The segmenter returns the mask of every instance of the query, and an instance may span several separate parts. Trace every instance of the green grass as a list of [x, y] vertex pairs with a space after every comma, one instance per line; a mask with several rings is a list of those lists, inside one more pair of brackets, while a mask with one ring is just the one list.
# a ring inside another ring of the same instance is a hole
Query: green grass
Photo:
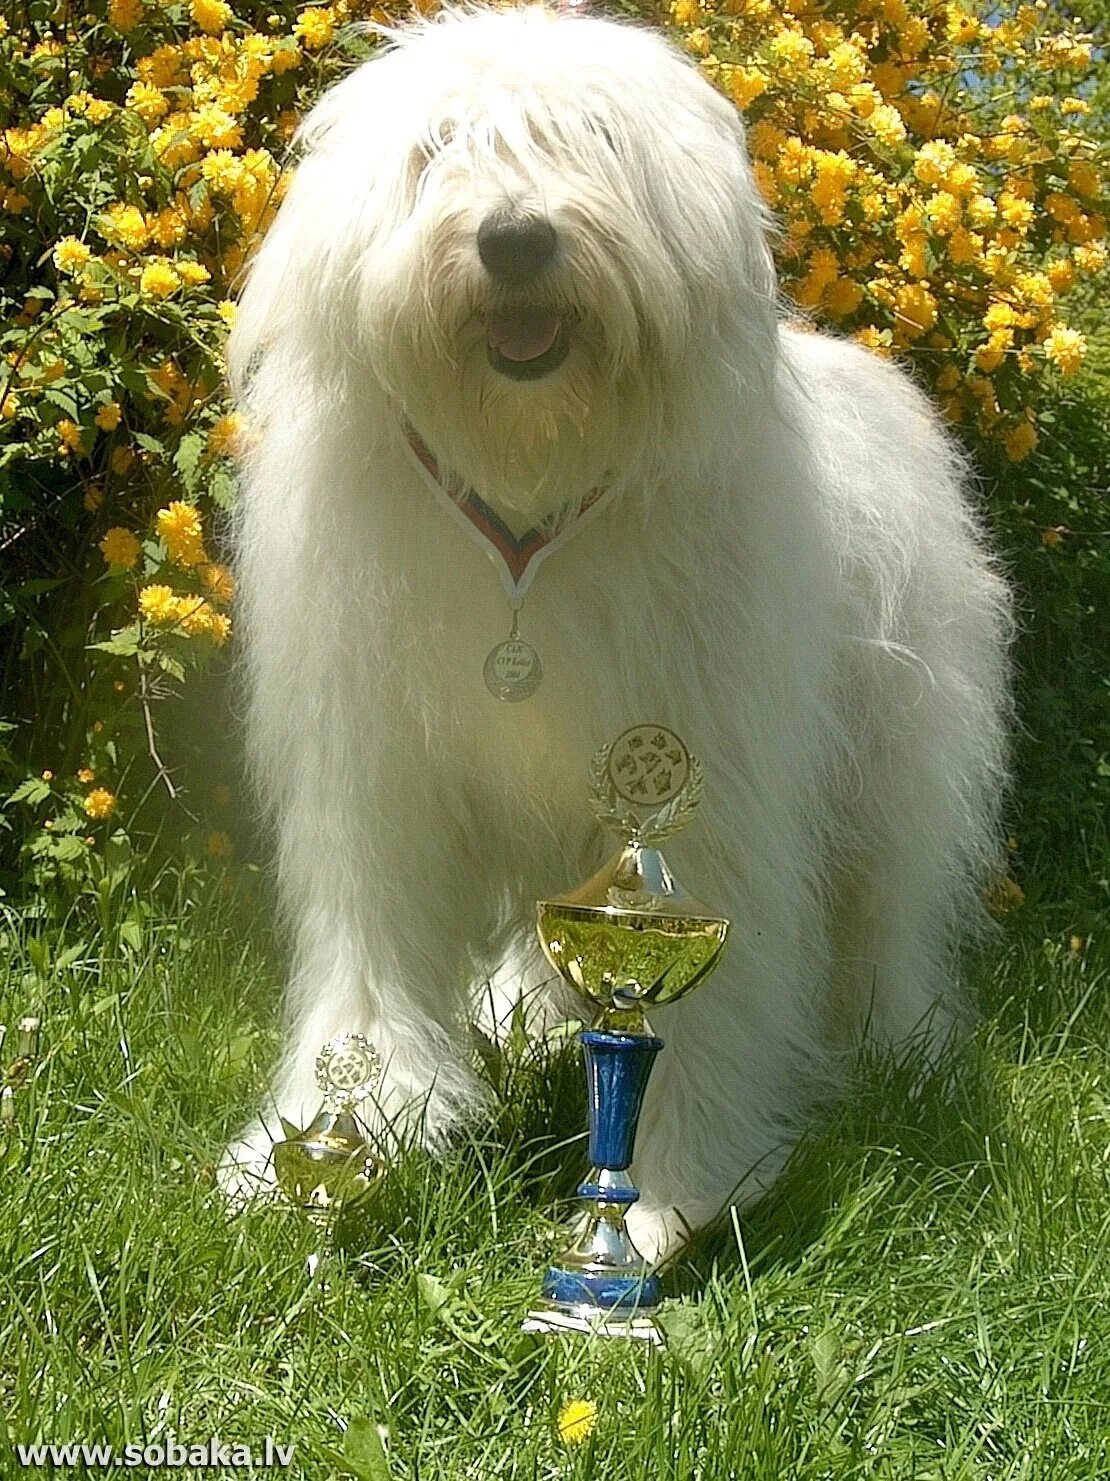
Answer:
[[[60, 953], [50, 932], [10, 920], [0, 1018], [10, 1024], [27, 1008], [43, 1012], [45, 1053], [37, 1077], [18, 1097], [19, 1131], [0, 1155], [0, 1392], [10, 1441], [208, 1441], [296, 1443], [292, 1476], [693, 1478], [1093, 1478], [1110, 1474], [1110, 1009], [1099, 942], [1072, 951], [1062, 887], [1005, 917], [1002, 940], [972, 970], [986, 1018], [954, 1069], [911, 1096], [913, 1066], [869, 1063], [846, 1101], [825, 1111], [774, 1193], [753, 1214], [710, 1235], [671, 1274], [667, 1349], [525, 1336], [518, 1332], [582, 1157], [579, 1070], [572, 1048], [534, 1053], [495, 1066], [497, 1114], [439, 1164], [415, 1152], [396, 1162], [368, 1211], [338, 1227], [337, 1248], [306, 1275], [317, 1234], [294, 1209], [264, 1205], [230, 1218], [212, 1182], [212, 1162], [259, 1092], [277, 1045], [272, 1003], [279, 970], [231, 905], [184, 899], [139, 931], [108, 928]], [[598, 1426], [582, 1446], [560, 1444], [554, 1421], [565, 1400], [595, 1399]], [[0, 1454], [0, 1476], [21, 1474], [10, 1451]], [[1105, 890], [1076, 869], [1077, 889]]]

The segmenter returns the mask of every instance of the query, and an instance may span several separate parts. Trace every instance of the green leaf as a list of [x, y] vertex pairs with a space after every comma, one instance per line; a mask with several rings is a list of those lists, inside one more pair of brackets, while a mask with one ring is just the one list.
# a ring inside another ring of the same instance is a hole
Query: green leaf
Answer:
[[120, 656], [133, 656], [139, 651], [141, 646], [137, 628], [132, 627], [121, 630], [108, 640], [89, 645], [91, 649], [101, 651]]
[[345, 1433], [342, 1455], [345, 1468], [360, 1481], [391, 1481], [391, 1471], [376, 1425], [370, 1419], [358, 1418], [350, 1422]]
[[37, 805], [51, 795], [51, 784], [38, 777], [26, 779], [5, 801], [4, 806], [26, 801], [31, 805]]
[[119, 928], [120, 941], [137, 954], [141, 952], [143, 944], [143, 935], [141, 923], [133, 917], [124, 921]]
[[670, 1301], [661, 1307], [654, 1320], [663, 1334], [667, 1351], [673, 1354], [683, 1366], [696, 1375], [702, 1375], [711, 1368], [715, 1358], [721, 1327], [711, 1316], [703, 1303], [687, 1301]]
[[198, 472], [205, 445], [205, 439], [199, 432], [186, 432], [181, 439], [174, 457], [174, 467], [181, 479], [184, 490], [190, 494], [195, 493], [198, 482]]

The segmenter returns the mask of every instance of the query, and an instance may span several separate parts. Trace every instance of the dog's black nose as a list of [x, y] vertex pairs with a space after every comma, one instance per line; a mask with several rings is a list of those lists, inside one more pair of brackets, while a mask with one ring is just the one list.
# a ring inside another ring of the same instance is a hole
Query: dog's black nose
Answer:
[[498, 211], [486, 217], [478, 229], [477, 243], [480, 259], [489, 273], [500, 282], [511, 285], [521, 285], [533, 278], [552, 260], [556, 246], [556, 232], [550, 222], [542, 217], [509, 211]]

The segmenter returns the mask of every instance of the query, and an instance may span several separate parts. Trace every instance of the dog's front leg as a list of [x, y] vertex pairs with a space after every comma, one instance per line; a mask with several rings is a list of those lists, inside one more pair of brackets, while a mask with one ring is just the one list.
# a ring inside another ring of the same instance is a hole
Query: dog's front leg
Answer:
[[453, 1127], [484, 1101], [483, 1087], [469, 1065], [470, 1038], [466, 1010], [465, 948], [472, 934], [473, 893], [458, 885], [466, 876], [446, 855], [441, 837], [434, 855], [409, 837], [403, 856], [369, 870], [357, 889], [317, 863], [315, 874], [306, 870], [298, 910], [296, 962], [286, 1004], [285, 1052], [258, 1117], [226, 1151], [218, 1174], [222, 1187], [237, 1196], [273, 1183], [272, 1143], [283, 1136], [282, 1119], [303, 1128], [321, 1106], [315, 1067], [322, 1046], [340, 1032], [366, 1033], [382, 1056], [382, 1080], [361, 1114], [370, 1132], [387, 1143], [415, 1139], [428, 1146], [440, 1146]]

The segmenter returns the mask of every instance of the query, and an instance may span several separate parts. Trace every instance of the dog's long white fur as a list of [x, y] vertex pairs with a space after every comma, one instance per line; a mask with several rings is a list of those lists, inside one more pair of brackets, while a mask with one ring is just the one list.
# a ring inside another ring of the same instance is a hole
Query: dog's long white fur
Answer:
[[[918, 1032], [935, 1049], [963, 1016], [953, 950], [980, 922], [981, 881], [994, 860], [1007, 719], [1008, 595], [967, 497], [964, 461], [907, 375], [851, 343], [785, 326], [768, 241], [769, 222], [752, 183], [738, 115], [676, 51], [646, 29], [531, 9], [448, 12], [395, 33], [380, 54], [326, 94], [300, 129], [297, 175], [250, 272], [231, 346], [232, 375], [250, 430], [238, 533], [239, 631], [245, 656], [251, 769], [276, 830], [281, 895], [295, 941], [285, 1055], [273, 1089], [277, 1108], [301, 1123], [317, 1108], [312, 1061], [332, 1033], [363, 1029], [384, 1051], [386, 1113], [420, 1102], [433, 1143], [483, 1103], [463, 1024], [484, 981], [535, 973], [529, 927], [534, 899], [585, 877], [610, 850], [585, 806], [586, 763], [596, 746], [642, 720], [672, 725], [703, 761], [708, 781], [702, 815], [667, 849], [679, 878], [735, 922], [724, 965], [697, 994], [652, 1016], [667, 1044], [649, 1091], [633, 1171], [644, 1192], [630, 1223], [643, 1253], [659, 1257], [729, 1200], [754, 1198], [778, 1172], [815, 1091], [832, 1083], [862, 1032], [895, 1044]], [[544, 519], [604, 483], [618, 493], [600, 518], [543, 567], [526, 604], [523, 627], [547, 670], [540, 692], [521, 705], [498, 704], [482, 686], [482, 660], [509, 627], [497, 573], [423, 487], [402, 438], [405, 415], [443, 463], [511, 518]], [[475, 234], [486, 213], [508, 205], [546, 214], [560, 248], [535, 297], [574, 323], [569, 359], [546, 379], [518, 384], [489, 368], [484, 316], [503, 299], [480, 263]], [[228, 1187], [262, 1173], [275, 1124], [250, 1126], [222, 1166]]]

